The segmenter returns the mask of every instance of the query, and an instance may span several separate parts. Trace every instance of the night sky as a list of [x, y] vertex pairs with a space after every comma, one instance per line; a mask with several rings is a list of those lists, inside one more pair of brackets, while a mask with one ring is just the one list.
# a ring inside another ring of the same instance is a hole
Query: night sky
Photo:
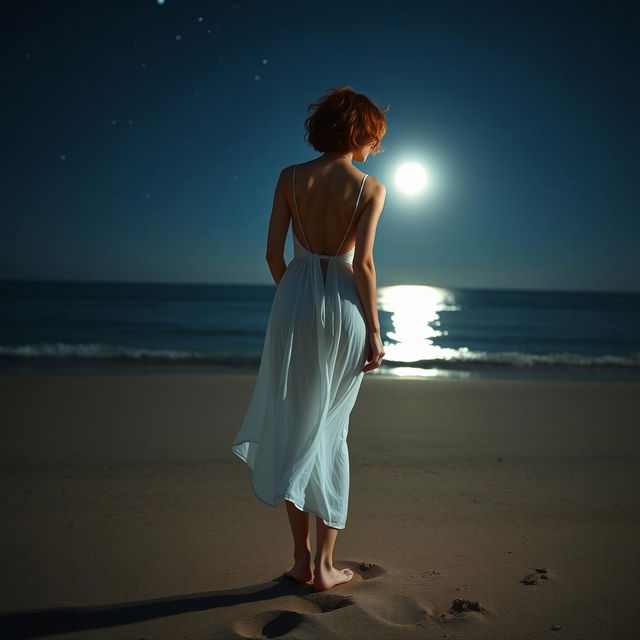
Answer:
[[[273, 192], [281, 168], [319, 155], [303, 140], [307, 106], [330, 88], [346, 84], [389, 109], [385, 151], [356, 166], [387, 184], [387, 201], [378, 227], [375, 254], [379, 285], [420, 284], [436, 286], [640, 291], [640, 91], [639, 10], [631, 3], [419, 2], [167, 2], [129, 0], [120, 2], [14, 2], [2, 4], [2, 233], [0, 237], [0, 278], [219, 283], [273, 283], [264, 256]], [[433, 190], [410, 197], [395, 187], [395, 170], [405, 161], [421, 162], [433, 176]], [[289, 236], [286, 259], [293, 255]]]

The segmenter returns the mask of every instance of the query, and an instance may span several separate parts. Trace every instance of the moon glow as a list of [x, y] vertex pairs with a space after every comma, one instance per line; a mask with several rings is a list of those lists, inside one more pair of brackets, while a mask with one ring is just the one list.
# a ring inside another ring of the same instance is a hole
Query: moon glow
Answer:
[[409, 194], [415, 194], [423, 191], [430, 182], [430, 178], [425, 168], [421, 165], [415, 162], [406, 162], [398, 167], [395, 176], [395, 182], [397, 187], [403, 192]]

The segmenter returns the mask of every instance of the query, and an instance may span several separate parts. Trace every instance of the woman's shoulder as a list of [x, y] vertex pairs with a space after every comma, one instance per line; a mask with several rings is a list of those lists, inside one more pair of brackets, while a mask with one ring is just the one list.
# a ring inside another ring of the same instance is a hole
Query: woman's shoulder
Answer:
[[[354, 166], [353, 166], [347, 170], [352, 175], [357, 178], [360, 183], [364, 180], [364, 190], [369, 194], [386, 194], [386, 187], [383, 182], [373, 175], [361, 170]], [[310, 161], [290, 164], [283, 168], [280, 172], [282, 176], [287, 176], [291, 179], [294, 167], [306, 167], [313, 168], [315, 165], [314, 159]], [[366, 181], [364, 179], [366, 174]]]
[[371, 174], [367, 174], [363, 190], [363, 196], [367, 201], [371, 200], [375, 201], [377, 200], [384, 202], [386, 195], [386, 187], [383, 182]]
[[370, 188], [377, 190], [385, 191], [386, 189], [384, 183], [374, 176], [370, 174], [365, 174], [367, 175], [366, 184], [368, 184]]

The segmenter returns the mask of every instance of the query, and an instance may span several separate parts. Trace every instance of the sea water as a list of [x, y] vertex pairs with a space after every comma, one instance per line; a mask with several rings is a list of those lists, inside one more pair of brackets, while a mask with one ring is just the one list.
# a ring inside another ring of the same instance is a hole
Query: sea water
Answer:
[[[0, 280], [0, 374], [64, 373], [209, 372], [257, 372], [276, 285], [195, 284]], [[495, 289], [444, 288], [425, 285], [398, 285], [378, 288], [378, 309], [386, 355], [382, 366], [370, 374], [403, 377], [442, 378], [494, 377], [611, 380], [640, 380], [640, 293], [505, 290]]]

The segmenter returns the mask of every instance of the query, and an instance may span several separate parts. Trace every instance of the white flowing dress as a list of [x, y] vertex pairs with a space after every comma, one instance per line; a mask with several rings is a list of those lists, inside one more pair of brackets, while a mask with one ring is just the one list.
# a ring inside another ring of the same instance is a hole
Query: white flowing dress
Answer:
[[349, 490], [349, 457], [347, 439], [350, 413], [356, 401], [364, 374], [361, 370], [366, 363], [367, 349], [366, 320], [355, 282], [352, 265], [355, 248], [343, 254], [338, 253], [354, 220], [367, 173], [363, 178], [349, 225], [335, 256], [311, 252], [305, 237], [295, 196], [295, 164], [293, 170], [293, 200], [306, 248], [293, 233], [294, 255], [276, 289], [267, 326], [259, 370], [246, 414], [232, 445], [232, 451], [249, 465], [252, 471], [251, 486], [257, 498], [274, 507], [282, 498], [291, 501], [298, 509], [318, 515], [330, 527], [342, 529], [346, 526]]

